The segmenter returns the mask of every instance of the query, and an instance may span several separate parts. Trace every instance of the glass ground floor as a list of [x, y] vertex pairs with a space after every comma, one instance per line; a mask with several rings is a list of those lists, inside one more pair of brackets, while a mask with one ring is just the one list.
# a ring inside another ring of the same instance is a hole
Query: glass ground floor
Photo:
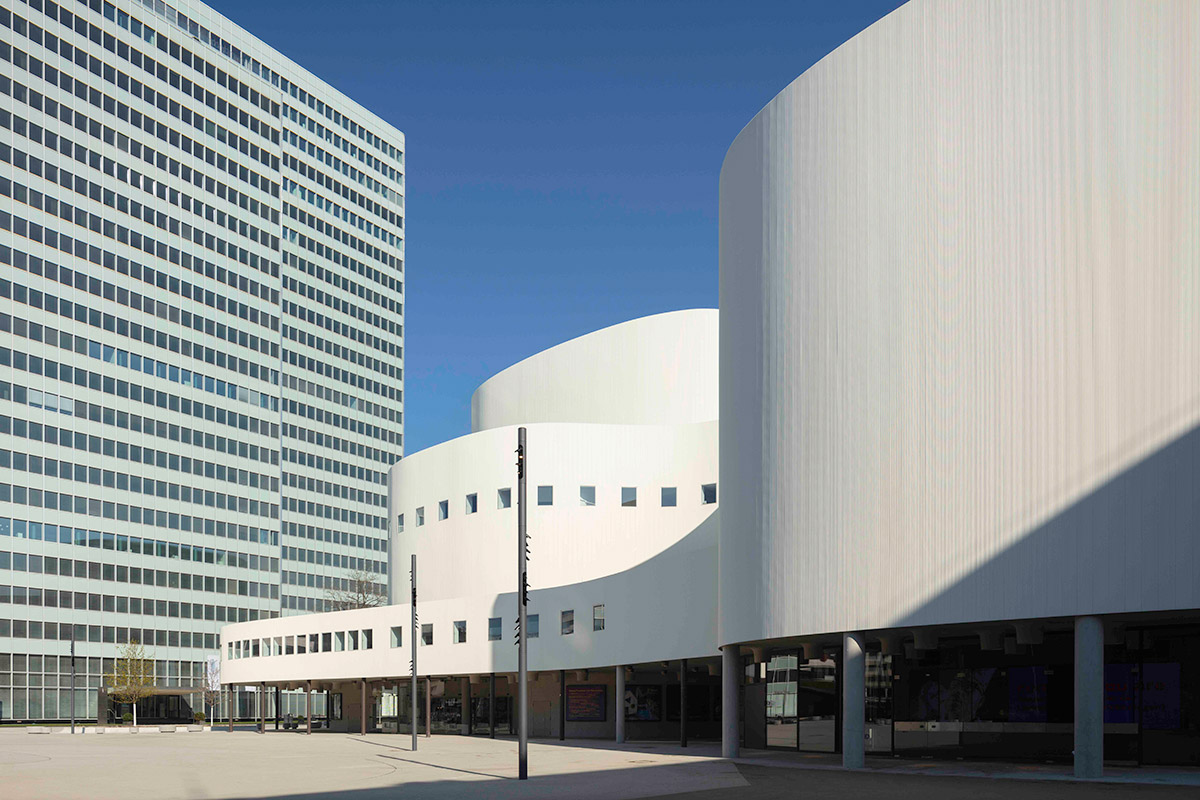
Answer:
[[[1070, 762], [1074, 745], [1075, 675], [1073, 631], [1048, 628], [1038, 634], [1036, 643], [1018, 644], [1015, 637], [938, 636], [932, 649], [918, 649], [910, 642], [885, 655], [878, 646], [866, 653], [866, 709], [864, 749], [869, 754], [921, 757], [1056, 761]], [[1104, 650], [1104, 759], [1111, 762], [1200, 766], [1200, 624], [1125, 626], [1106, 632]], [[804, 648], [772, 648], [761, 663], [747, 664], [742, 690], [742, 744], [746, 747], [833, 753], [842, 751], [842, 655], [840, 647]]]

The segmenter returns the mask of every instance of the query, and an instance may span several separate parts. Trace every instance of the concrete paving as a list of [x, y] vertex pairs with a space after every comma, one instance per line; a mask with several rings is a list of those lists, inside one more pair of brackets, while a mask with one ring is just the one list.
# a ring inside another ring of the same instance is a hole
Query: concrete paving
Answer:
[[1102, 797], [1110, 800], [1200, 798], [1200, 771], [1110, 770], [1113, 783], [1067, 783], [1067, 768], [1052, 766], [983, 765], [957, 762], [896, 762], [890, 759], [868, 759], [868, 769], [851, 774], [836, 768], [835, 758], [753, 750], [735, 762], [721, 760], [716, 743], [698, 743], [684, 750], [673, 744], [636, 742], [621, 746], [589, 740], [531, 742], [529, 782], [516, 781], [516, 741], [442, 735], [420, 741], [418, 753], [410, 752], [408, 735], [254, 733], [249, 731], [120, 736], [29, 735], [19, 728], [0, 730], [0, 796], [7, 800], [58, 798], [65, 800], [148, 800], [248, 798], [374, 800], [386, 798], [577, 798], [581, 800], [682, 796], [693, 800], [903, 796], [1029, 800]]

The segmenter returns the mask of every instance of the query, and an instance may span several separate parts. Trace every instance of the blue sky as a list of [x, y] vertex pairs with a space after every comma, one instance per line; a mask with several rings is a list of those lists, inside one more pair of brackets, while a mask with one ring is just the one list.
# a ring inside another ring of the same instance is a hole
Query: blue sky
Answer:
[[722, 2], [659, 0], [636, 2], [518, 2], [343, 0], [208, 0], [212, 6], [398, 128], [407, 136], [406, 236], [405, 450], [408, 454], [469, 431], [470, 394], [490, 374], [559, 342], [633, 317], [680, 308], [717, 306], [717, 180], [724, 153], [740, 129], [783, 87], [832, 49], [901, 3], [864, 1]]

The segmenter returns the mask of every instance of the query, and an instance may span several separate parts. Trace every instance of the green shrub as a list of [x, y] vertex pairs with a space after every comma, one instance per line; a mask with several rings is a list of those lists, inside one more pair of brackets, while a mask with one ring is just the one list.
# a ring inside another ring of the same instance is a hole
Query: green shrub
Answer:
[[125, 712], [122, 716], [123, 723], [127, 724], [132, 722], [133, 716], [131, 712]]
[[206, 714], [203, 712], [194, 712], [194, 718], [195, 722], [199, 723], [203, 723], [206, 719]]

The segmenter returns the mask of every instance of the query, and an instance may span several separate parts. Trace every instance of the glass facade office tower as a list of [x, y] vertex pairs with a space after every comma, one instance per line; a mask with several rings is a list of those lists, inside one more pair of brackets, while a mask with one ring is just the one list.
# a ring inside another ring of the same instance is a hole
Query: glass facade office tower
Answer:
[[223, 623], [324, 609], [328, 590], [361, 570], [387, 581], [386, 470], [402, 453], [403, 237], [403, 135], [203, 5], [145, 0], [0, 0], [0, 326], [0, 719], [59, 719], [68, 715], [68, 639], [79, 642], [80, 716], [95, 715], [100, 677], [121, 643], [137, 638], [153, 650], [163, 685], [196, 685]]

